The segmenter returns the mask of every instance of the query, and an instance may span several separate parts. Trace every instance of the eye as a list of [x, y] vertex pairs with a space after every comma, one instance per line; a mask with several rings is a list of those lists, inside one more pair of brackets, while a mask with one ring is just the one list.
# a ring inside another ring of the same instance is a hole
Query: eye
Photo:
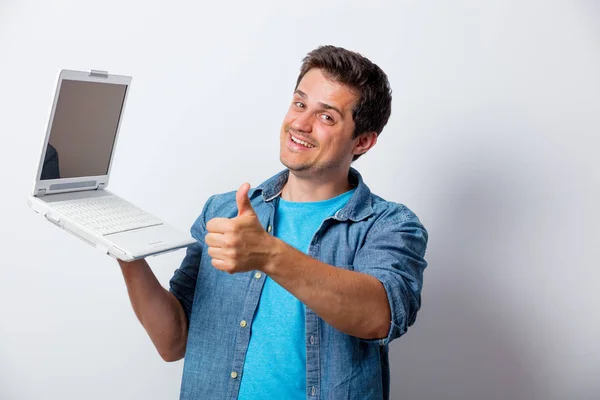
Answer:
[[332, 124], [334, 121], [332, 117], [330, 115], [326, 114], [321, 114], [320, 117], [325, 123]]
[[305, 108], [305, 107], [304, 103], [300, 102], [301, 101], [297, 101], [293, 103], [296, 107], [301, 108]]

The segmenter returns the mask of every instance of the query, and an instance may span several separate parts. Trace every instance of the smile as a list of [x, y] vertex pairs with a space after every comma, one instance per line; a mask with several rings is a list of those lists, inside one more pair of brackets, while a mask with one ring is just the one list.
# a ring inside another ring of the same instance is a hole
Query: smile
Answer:
[[296, 143], [304, 146], [308, 148], [314, 148], [315, 146], [306, 142], [302, 140], [297, 138], [294, 136], [290, 134], [291, 140]]

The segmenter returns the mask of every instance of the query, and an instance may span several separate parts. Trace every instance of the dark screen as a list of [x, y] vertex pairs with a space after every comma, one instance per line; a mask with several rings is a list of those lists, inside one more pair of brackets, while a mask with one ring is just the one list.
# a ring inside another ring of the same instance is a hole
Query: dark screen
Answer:
[[60, 89], [54, 117], [52, 122], [49, 140], [41, 176], [41, 180], [50, 179], [68, 178], [107, 175], [110, 160], [127, 89], [127, 85], [67, 80], [63, 80]]

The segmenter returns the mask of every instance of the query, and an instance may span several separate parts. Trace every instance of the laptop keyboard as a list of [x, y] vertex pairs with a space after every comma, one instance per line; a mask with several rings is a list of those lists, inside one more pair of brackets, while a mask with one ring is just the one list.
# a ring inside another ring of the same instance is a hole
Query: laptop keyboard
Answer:
[[116, 196], [103, 196], [101, 197], [88, 198], [55, 203], [52, 207], [75, 222], [104, 235], [152, 226], [162, 224], [162, 221], [152, 215], [145, 212], [128, 202]]

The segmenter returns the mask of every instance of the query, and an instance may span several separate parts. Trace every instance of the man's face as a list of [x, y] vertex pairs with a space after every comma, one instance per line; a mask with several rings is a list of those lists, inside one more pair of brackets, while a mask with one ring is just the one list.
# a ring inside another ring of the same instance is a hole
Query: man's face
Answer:
[[352, 115], [352, 111], [358, 96], [345, 86], [326, 78], [319, 69], [311, 69], [304, 76], [294, 93], [291, 105], [284, 119], [280, 135], [280, 160], [288, 168], [297, 175], [308, 176], [320, 176], [339, 173], [346, 173], [352, 161], [355, 145], [358, 140], [352, 138], [355, 126]]

